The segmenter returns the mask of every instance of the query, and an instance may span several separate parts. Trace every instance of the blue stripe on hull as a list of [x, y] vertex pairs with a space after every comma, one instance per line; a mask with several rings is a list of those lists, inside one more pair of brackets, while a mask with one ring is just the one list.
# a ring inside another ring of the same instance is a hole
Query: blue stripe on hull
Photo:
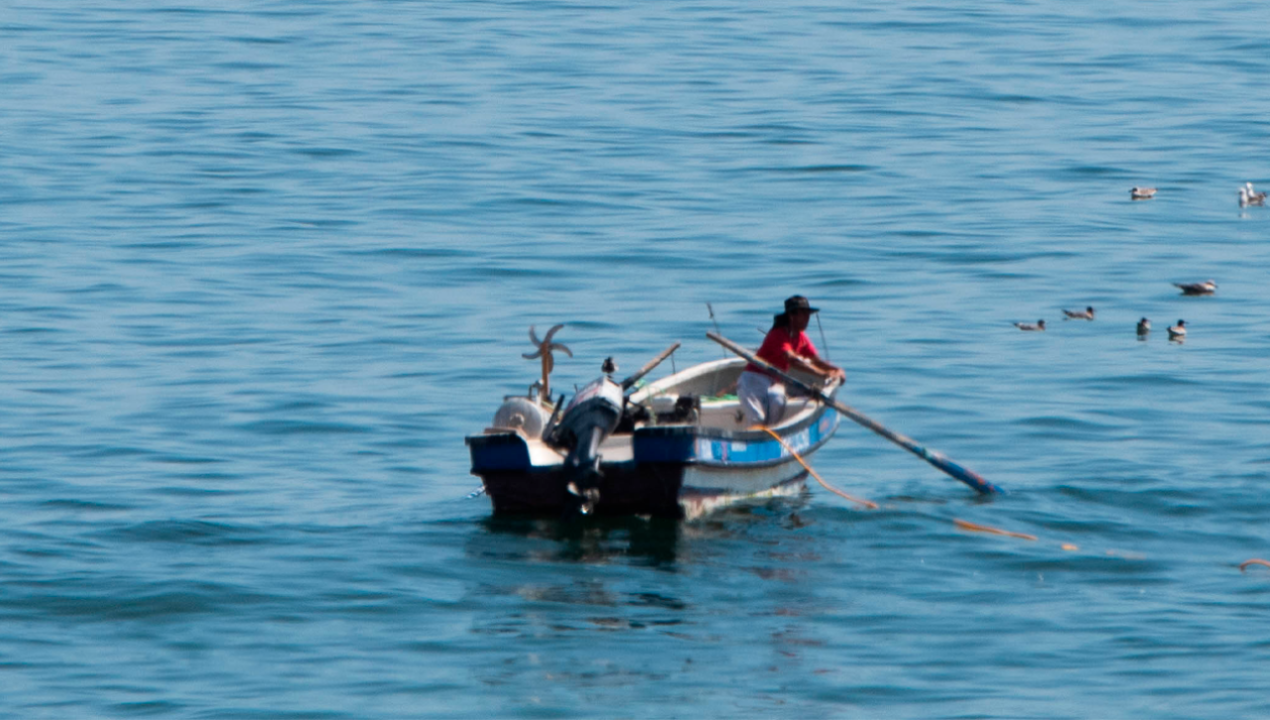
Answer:
[[[712, 433], [691, 427], [641, 428], [634, 436], [634, 456], [637, 462], [676, 462], [731, 466], [766, 465], [788, 460], [791, 456], [784, 446], [765, 432]], [[839, 414], [831, 408], [827, 408], [801, 429], [781, 436], [799, 454], [817, 446], [834, 434], [840, 422]]]
[[[639, 429], [632, 438], [634, 463], [640, 465], [651, 463], [666, 464], [702, 465], [744, 471], [751, 468], [762, 468], [789, 462], [792, 458], [790, 452], [776, 439], [761, 431], [749, 431], [733, 433], [688, 426], [665, 426]], [[472, 471], [477, 474], [487, 471], [544, 470], [551, 466], [534, 467], [524, 438], [515, 433], [500, 433], [467, 438], [473, 462]], [[834, 434], [840, 422], [839, 414], [831, 408], [826, 408], [800, 428], [782, 436], [786, 443], [800, 454], [812, 451]]]

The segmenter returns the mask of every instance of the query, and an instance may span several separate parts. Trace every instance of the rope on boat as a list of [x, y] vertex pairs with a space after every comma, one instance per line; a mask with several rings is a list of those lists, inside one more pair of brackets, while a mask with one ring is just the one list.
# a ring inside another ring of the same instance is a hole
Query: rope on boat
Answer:
[[855, 497], [840, 490], [827, 483], [788, 443], [769, 427], [763, 425], [759, 427], [778, 441], [798, 462], [802, 467], [826, 489], [850, 501], [861, 505], [869, 509], [877, 509], [879, 505], [869, 500]]

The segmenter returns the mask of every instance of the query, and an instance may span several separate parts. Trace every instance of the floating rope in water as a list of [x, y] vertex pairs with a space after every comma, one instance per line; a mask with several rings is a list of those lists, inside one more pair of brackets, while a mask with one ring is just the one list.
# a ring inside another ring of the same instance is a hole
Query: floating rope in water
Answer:
[[[1011, 531], [954, 518], [954, 523], [957, 527], [968, 531], [999, 535], [1033, 541], [1037, 541], [1039, 537], [1029, 534]], [[1108, 549], [1103, 552], [1107, 557], [1117, 557], [1129, 560], [1145, 560], [1145, 555], [1135, 552], [1112, 549]], [[1058, 545], [1063, 551], [1079, 551], [1080, 547], [1072, 543], [1063, 542]], [[1240, 566], [1242, 571], [1248, 564], [1260, 564], [1270, 567], [1270, 561], [1251, 559]]]
[[1239, 565], [1241, 572], [1246, 572], [1246, 568], [1250, 565], [1260, 565], [1270, 567], [1270, 561], [1258, 558], [1253, 558], [1244, 562]]
[[866, 499], [858, 498], [848, 494], [830, 485], [782, 438], [775, 432], [767, 426], [758, 426], [778, 441], [797, 461], [802, 467], [826, 489], [850, 501], [861, 505], [869, 509], [877, 509], [879, 505]]
[[970, 531], [999, 535], [1034, 541], [1039, 540], [1036, 536], [1028, 534], [1015, 532], [954, 518], [954, 524], [959, 528]]

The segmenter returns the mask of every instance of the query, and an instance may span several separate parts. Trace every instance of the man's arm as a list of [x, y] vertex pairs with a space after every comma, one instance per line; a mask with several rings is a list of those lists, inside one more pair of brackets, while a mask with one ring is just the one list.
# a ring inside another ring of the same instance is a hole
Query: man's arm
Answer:
[[800, 356], [790, 348], [787, 352], [791, 365], [827, 380], [834, 379], [845, 380], [845, 373], [842, 369], [815, 356]]

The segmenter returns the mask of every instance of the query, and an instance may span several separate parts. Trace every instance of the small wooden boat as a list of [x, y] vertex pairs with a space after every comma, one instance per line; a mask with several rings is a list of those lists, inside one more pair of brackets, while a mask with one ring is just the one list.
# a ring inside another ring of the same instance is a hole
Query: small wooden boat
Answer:
[[640, 387], [631, 378], [617, 383], [608, 374], [579, 389], [567, 406], [544, 395], [536, 382], [527, 395], [506, 398], [489, 429], [466, 438], [472, 457], [472, 473], [480, 477], [496, 513], [644, 515], [692, 518], [737, 501], [800, 492], [807, 473], [792, 452], [807, 458], [831, 438], [841, 421], [834, 408], [810, 397], [790, 397], [785, 414], [772, 429], [779, 439], [763, 429], [747, 427], [734, 389], [746, 362], [739, 358], [705, 362]]

